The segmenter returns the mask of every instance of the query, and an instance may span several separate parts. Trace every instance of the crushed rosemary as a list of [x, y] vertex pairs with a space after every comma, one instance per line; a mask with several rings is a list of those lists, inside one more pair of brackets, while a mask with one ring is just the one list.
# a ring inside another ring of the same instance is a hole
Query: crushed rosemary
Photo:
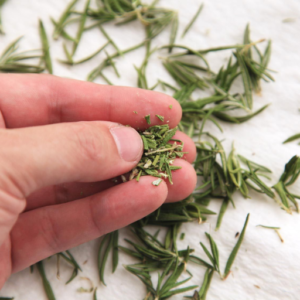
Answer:
[[[131, 180], [135, 178], [139, 182], [140, 177], [148, 175], [159, 178], [153, 182], [152, 185], [158, 186], [161, 182], [161, 178], [167, 179], [173, 185], [172, 176], [172, 171], [182, 168], [177, 166], [172, 165], [176, 158], [182, 158], [186, 152], [183, 152], [183, 142], [181, 141], [172, 139], [176, 132], [177, 128], [170, 129], [168, 124], [163, 125], [158, 125], [150, 127], [146, 130], [140, 133], [143, 142], [144, 150], [142, 157], [136, 168], [131, 171], [129, 178]], [[144, 118], [149, 117], [150, 121], [150, 114]], [[170, 142], [175, 142], [172, 144], [168, 143]]]

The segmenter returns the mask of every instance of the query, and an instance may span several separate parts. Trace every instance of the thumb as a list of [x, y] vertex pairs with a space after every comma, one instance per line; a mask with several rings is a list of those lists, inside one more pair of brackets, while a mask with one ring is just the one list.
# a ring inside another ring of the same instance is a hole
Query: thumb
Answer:
[[37, 189], [51, 185], [75, 181], [88, 182], [105, 180], [120, 175], [129, 171], [136, 165], [142, 156], [143, 144], [138, 132], [132, 128], [109, 122], [94, 121], [88, 122], [67, 123], [0, 131], [0, 142], [2, 146], [0, 150], [0, 189], [18, 197], [25, 197]]

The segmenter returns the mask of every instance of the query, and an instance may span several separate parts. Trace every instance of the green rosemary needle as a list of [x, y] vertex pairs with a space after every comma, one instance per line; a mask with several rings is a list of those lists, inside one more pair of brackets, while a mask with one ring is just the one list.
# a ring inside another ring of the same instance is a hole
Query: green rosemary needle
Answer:
[[10, 44], [8, 46], [2, 53], [0, 59], [0, 72], [9, 73], [41, 73], [45, 69], [38, 64], [37, 65], [27, 64], [23, 63], [24, 60], [31, 59], [40, 59], [44, 57], [39, 50], [25, 51], [21, 52], [17, 52], [19, 42], [22, 36], [14, 41]]
[[70, 17], [72, 8], [73, 8], [78, 1], [79, 0], [74, 0], [70, 2], [70, 3], [62, 14], [59, 20], [56, 25], [53, 33], [53, 37], [55, 40], [58, 39], [59, 36], [63, 34], [62, 33], [64, 29], [65, 24], [69, 17]]
[[204, 6], [203, 2], [198, 9], [196, 13], [188, 24], [184, 30], [182, 35], [181, 38], [183, 38], [193, 25], [200, 14]]
[[263, 225], [256, 225], [256, 227], [260, 227], [268, 229], [274, 230], [275, 232], [278, 236], [281, 242], [284, 243], [284, 241], [279, 231], [280, 229], [280, 227], [274, 227]]
[[[300, 133], [293, 135], [284, 141], [283, 144], [285, 144], [296, 140], [300, 139]], [[300, 145], [300, 141], [298, 144]]]
[[47, 296], [48, 300], [56, 300], [56, 299], [53, 292], [52, 288], [46, 276], [44, 269], [43, 262], [41, 261], [36, 264], [36, 265], [40, 275], [42, 279], [43, 284], [45, 292]]
[[[79, 265], [73, 256], [70, 251], [68, 251], [67, 249], [66, 254], [62, 252], [58, 253], [59, 257], [58, 256], [58, 260], [60, 256], [61, 257], [70, 264], [74, 267], [73, 271], [69, 279], [66, 283], [67, 284], [71, 282], [77, 276], [79, 271], [82, 271], [81, 267]], [[58, 262], [59, 264], [59, 261]]]
[[7, 0], [0, 0], [0, 34], [4, 34], [4, 32], [2, 22], [2, 7]]
[[43, 53], [43, 57], [45, 64], [46, 68], [51, 75], [53, 73], [51, 57], [49, 47], [50, 49], [48, 38], [42, 21], [40, 20], [39, 19], [39, 24], [40, 36], [42, 44]]

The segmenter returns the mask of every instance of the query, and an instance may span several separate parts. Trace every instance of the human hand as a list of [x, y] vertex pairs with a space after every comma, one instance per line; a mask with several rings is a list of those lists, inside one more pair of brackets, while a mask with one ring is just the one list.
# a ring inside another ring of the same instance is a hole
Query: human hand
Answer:
[[[127, 172], [134, 168], [142, 156], [143, 146], [139, 135], [134, 129], [144, 129], [148, 127], [144, 118], [147, 114], [164, 116], [171, 128], [177, 125], [181, 117], [181, 109], [176, 100], [164, 94], [134, 88], [106, 86], [55, 77], [48, 75], [1, 75], [0, 76], [0, 249], [0, 289], [11, 274], [53, 254], [70, 248], [125, 226], [149, 214], [166, 201], [178, 201], [189, 195], [194, 189], [196, 182], [196, 174], [190, 163], [195, 159], [196, 151], [192, 140], [180, 131], [174, 137], [184, 141], [185, 159], [178, 159], [173, 163], [183, 168], [173, 173], [173, 185], [163, 181], [159, 186], [152, 186], [154, 178], [150, 176], [141, 177], [139, 183], [135, 180], [116, 185], [111, 179]], [[152, 125], [163, 124], [156, 118], [152, 118]], [[119, 124], [131, 125], [133, 128], [123, 126]]]

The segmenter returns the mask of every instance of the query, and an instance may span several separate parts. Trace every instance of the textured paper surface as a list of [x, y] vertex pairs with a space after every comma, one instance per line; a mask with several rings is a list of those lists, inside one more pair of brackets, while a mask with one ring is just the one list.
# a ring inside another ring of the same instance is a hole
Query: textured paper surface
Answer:
[[[254, 97], [255, 109], [271, 102], [270, 107], [260, 115], [242, 125], [232, 125], [222, 124], [225, 133], [219, 133], [213, 125], [209, 124], [205, 127], [221, 139], [225, 139], [225, 149], [229, 150], [233, 140], [237, 151], [241, 154], [267, 166], [273, 170], [272, 180], [273, 184], [282, 171], [286, 162], [294, 155], [300, 152], [300, 147], [295, 144], [282, 145], [282, 141], [291, 135], [300, 132], [300, 73], [300, 2], [295, 0], [243, 0], [206, 0], [204, 8], [198, 20], [182, 42], [179, 38], [177, 42], [198, 49], [241, 42], [245, 25], [250, 22], [253, 41], [263, 38], [271, 38], [273, 51], [270, 68], [279, 71], [274, 76], [277, 82], [268, 84], [262, 82], [262, 94]], [[279, 209], [277, 205], [265, 197], [257, 194], [251, 194], [252, 198], [247, 200], [237, 197], [236, 202], [237, 209], [229, 207], [219, 231], [214, 231], [216, 216], [210, 217], [205, 225], [184, 224], [181, 231], [186, 233], [184, 241], [178, 241], [180, 250], [188, 245], [196, 250], [196, 254], [205, 257], [199, 245], [199, 240], [207, 243], [204, 232], [210, 232], [219, 246], [221, 268], [224, 269], [228, 256], [236, 241], [235, 234], [241, 230], [247, 213], [251, 214], [247, 232], [243, 243], [232, 269], [232, 273], [224, 283], [215, 275], [207, 299], [233, 300], [238, 299], [299, 299], [300, 291], [300, 216], [295, 213], [291, 216]], [[63, 285], [73, 270], [67, 266], [61, 266], [61, 280], [56, 279], [55, 259], [53, 258], [45, 264], [47, 274], [58, 300], [83, 299], [92, 299], [92, 294], [78, 294], [76, 288], [88, 285], [79, 276], [88, 276], [98, 287], [98, 300], [111, 299], [138, 300], [143, 299], [145, 295], [144, 286], [139, 280], [124, 270], [122, 265], [133, 261], [121, 253], [119, 267], [115, 274], [111, 275], [111, 267], [108, 263], [106, 275], [107, 287], [100, 286], [97, 274], [96, 256], [99, 239], [71, 249], [80, 264], [87, 260], [82, 273], [68, 286]], [[48, 16], [57, 19], [69, 1], [10, 0], [3, 8], [3, 23], [7, 34], [0, 37], [0, 50], [20, 35], [26, 35], [22, 41], [22, 49], [40, 48], [38, 32], [38, 17], [42, 18], [49, 34], [53, 28]], [[27, 269], [10, 277], [0, 294], [2, 296], [14, 296], [19, 300], [34, 299], [46, 300], [38, 273], [30, 274]], [[56, 62], [55, 58], [63, 58], [62, 41], [55, 42], [51, 41], [51, 53], [54, 60], [54, 71], [56, 75], [84, 80], [90, 70], [104, 58], [104, 54], [85, 64], [75, 67], [66, 67]], [[136, 86], [136, 73], [132, 64], [140, 65], [144, 54], [144, 48], [118, 60], [118, 68], [123, 77], [119, 79], [109, 70], [105, 73], [115, 84]], [[138, 23], [133, 23], [123, 27], [105, 26], [121, 49], [138, 43], [143, 39], [144, 31]], [[180, 34], [202, 1], [196, 0], [161, 0], [161, 5], [178, 10], [180, 18]], [[105, 40], [100, 31], [96, 29], [85, 34], [76, 54], [78, 59], [86, 56], [104, 44]], [[159, 58], [165, 53], [156, 53], [152, 59], [147, 72], [151, 86], [158, 78], [173, 82], [162, 67]], [[194, 275], [189, 284], [201, 284], [205, 269], [191, 264], [189, 268]], [[222, 54], [210, 54], [209, 58], [214, 71], [228, 57], [229, 51]], [[258, 224], [281, 227], [281, 233], [285, 241], [283, 245], [274, 231], [255, 227]], [[154, 44], [168, 44], [168, 33], [158, 36]], [[212, 201], [210, 209], [219, 211], [220, 202]], [[130, 235], [126, 229], [121, 231], [121, 245], [124, 237]], [[296, 192], [300, 192], [299, 182], [292, 188]], [[294, 22], [284, 23], [285, 18], [292, 18]], [[183, 299], [181, 294], [171, 299]]]

